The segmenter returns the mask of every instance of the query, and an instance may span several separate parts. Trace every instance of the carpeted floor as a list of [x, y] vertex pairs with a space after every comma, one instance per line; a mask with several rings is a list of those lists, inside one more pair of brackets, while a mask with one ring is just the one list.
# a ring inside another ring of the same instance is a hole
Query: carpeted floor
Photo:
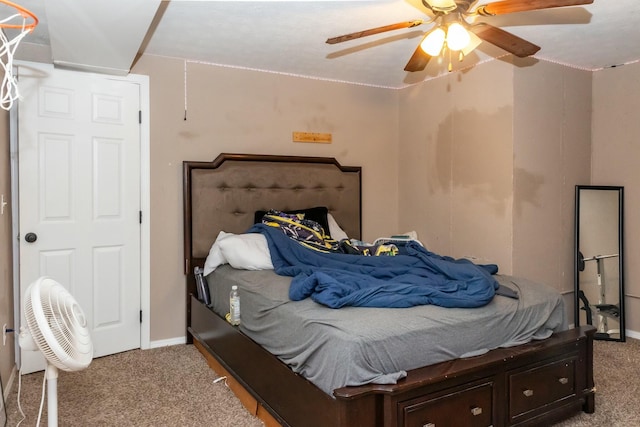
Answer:
[[[77, 372], [61, 372], [58, 381], [58, 419], [60, 427], [115, 426], [187, 426], [262, 427], [262, 423], [248, 413], [223, 382], [215, 383], [216, 375], [208, 366], [205, 360], [193, 345], [179, 345], [148, 350], [135, 350], [97, 359], [85, 370]], [[21, 406], [27, 417], [20, 426], [35, 426], [41, 397], [43, 372], [23, 376], [21, 390]], [[17, 380], [6, 403], [9, 420], [7, 426], [14, 427], [22, 417], [17, 410]], [[48, 425], [44, 414], [40, 426]], [[46, 413], [47, 403], [46, 396], [43, 412]]]
[[[222, 382], [214, 383], [215, 375], [195, 348], [189, 344], [142, 351], [136, 350], [97, 359], [86, 370], [79, 372], [61, 372], [58, 382], [59, 426], [194, 426], [247, 427], [262, 426], [261, 422], [250, 415]], [[594, 372], [596, 387], [596, 412], [592, 415], [581, 413], [555, 427], [621, 427], [640, 426], [640, 409], [637, 404], [640, 387], [640, 341], [631, 339], [624, 343], [598, 341], [594, 343]], [[20, 426], [35, 426], [41, 397], [43, 373], [36, 373], [22, 377], [21, 405], [27, 417]], [[17, 406], [17, 380], [7, 402], [8, 426], [14, 427], [21, 418]], [[46, 397], [40, 426], [46, 426]]]
[[628, 339], [625, 343], [605, 341], [594, 341], [594, 382], [596, 387], [595, 414], [586, 414], [582, 413], [556, 425], [556, 427], [640, 427], [640, 409], [638, 397], [640, 392], [640, 340]]

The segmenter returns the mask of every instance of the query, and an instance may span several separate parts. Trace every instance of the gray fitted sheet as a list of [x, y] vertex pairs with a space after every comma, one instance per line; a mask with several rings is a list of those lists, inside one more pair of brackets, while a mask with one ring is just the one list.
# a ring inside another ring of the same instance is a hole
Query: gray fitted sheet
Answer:
[[351, 307], [331, 309], [309, 300], [292, 301], [287, 297], [291, 278], [277, 275], [271, 270], [257, 271], [237, 270], [225, 264], [207, 277], [212, 299], [212, 309], [223, 317], [229, 310], [229, 292], [233, 284], [239, 287], [241, 302], [241, 331], [290, 366], [293, 371], [305, 377], [331, 396], [336, 388], [372, 383], [391, 384], [407, 375], [405, 371], [447, 360], [478, 355], [495, 348], [519, 345], [535, 339], [545, 339], [555, 332], [567, 329], [567, 321], [562, 297], [558, 292], [548, 286], [520, 278], [497, 275], [498, 282], [520, 292], [519, 300], [497, 296], [487, 306], [471, 309], [442, 307], [430, 305], [407, 308], [381, 308]]

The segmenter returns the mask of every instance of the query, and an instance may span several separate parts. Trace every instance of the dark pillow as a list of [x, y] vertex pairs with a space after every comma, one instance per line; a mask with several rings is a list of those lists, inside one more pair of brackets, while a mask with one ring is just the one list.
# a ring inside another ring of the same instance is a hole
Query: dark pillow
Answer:
[[[318, 223], [322, 226], [324, 230], [326, 235], [329, 235], [330, 231], [329, 229], [327, 216], [328, 212], [328, 207], [314, 207], [306, 209], [294, 210], [281, 211], [288, 214], [297, 214], [299, 213], [304, 214], [304, 218], [314, 221]], [[254, 218], [254, 223], [262, 223], [262, 218], [268, 211], [256, 211]]]

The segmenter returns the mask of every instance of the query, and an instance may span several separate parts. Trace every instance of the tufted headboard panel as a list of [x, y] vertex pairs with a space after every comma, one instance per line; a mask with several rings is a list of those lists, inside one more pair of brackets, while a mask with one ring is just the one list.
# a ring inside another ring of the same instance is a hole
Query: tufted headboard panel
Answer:
[[272, 209], [285, 210], [301, 209], [325, 205], [350, 237], [361, 238], [361, 167], [343, 167], [333, 158], [313, 157], [235, 154], [222, 153], [212, 162], [183, 162], [184, 182], [184, 221], [185, 273], [191, 272], [194, 266], [204, 261], [215, 238], [220, 231], [243, 233], [253, 225], [255, 211]]

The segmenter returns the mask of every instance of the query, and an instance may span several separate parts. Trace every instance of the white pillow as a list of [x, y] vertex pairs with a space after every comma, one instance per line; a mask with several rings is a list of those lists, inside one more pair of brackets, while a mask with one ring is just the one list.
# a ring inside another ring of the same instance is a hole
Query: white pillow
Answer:
[[228, 233], [221, 231], [212, 246], [205, 262], [203, 274], [206, 276], [213, 271], [220, 265], [228, 263], [233, 267], [238, 269], [253, 270], [265, 270], [274, 268], [271, 259], [266, 239], [262, 234], [256, 233], [238, 234]]
[[327, 215], [327, 220], [329, 228], [329, 233], [332, 239], [339, 241], [344, 239], [348, 239], [348, 235], [341, 228], [338, 224], [334, 217], [329, 212]]
[[209, 274], [215, 270], [218, 266], [226, 263], [226, 261], [222, 254], [221, 249], [220, 251], [219, 241], [223, 239], [226, 236], [231, 234], [223, 232], [225, 231], [220, 231], [211, 248], [205, 262], [203, 269], [203, 275], [205, 276]]

